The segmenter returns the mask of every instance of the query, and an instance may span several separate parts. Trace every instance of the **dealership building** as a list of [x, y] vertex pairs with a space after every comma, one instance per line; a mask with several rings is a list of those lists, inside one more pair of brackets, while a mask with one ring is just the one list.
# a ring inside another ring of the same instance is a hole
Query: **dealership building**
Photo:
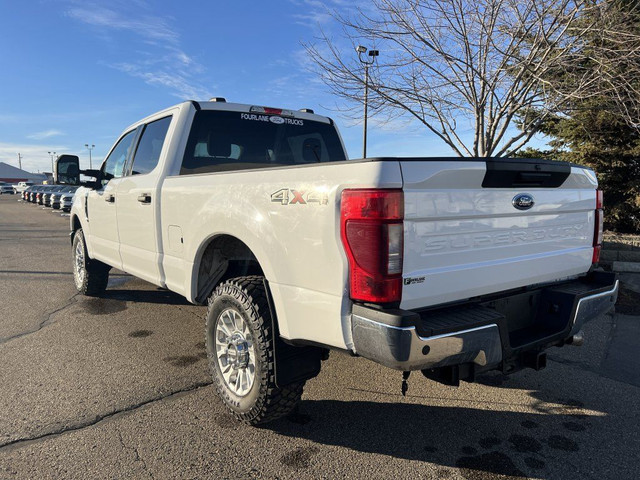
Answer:
[[36, 174], [25, 171], [0, 161], [0, 181], [13, 184], [23, 181], [31, 181], [37, 184], [47, 180], [48, 175], [44, 174]]

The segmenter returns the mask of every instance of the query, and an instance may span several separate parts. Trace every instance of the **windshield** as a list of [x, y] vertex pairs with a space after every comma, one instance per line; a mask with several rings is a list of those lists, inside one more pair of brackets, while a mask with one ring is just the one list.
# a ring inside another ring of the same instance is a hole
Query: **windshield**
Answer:
[[335, 127], [330, 124], [314, 121], [269, 115], [222, 111], [198, 111], [194, 119], [182, 164], [181, 175], [188, 174], [270, 167], [311, 164], [346, 160], [346, 156]]

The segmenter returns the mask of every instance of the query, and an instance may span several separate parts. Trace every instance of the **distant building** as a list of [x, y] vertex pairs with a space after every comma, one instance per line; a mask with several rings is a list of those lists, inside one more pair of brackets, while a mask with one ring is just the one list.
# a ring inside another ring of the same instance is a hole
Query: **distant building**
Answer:
[[40, 183], [47, 180], [48, 176], [44, 174], [36, 174], [25, 171], [0, 161], [0, 181], [14, 184], [21, 181], [31, 181], [35, 183]]

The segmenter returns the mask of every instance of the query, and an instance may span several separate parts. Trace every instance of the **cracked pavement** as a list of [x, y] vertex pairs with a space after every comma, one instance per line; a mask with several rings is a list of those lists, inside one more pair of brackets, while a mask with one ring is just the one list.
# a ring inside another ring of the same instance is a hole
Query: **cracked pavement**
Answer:
[[640, 370], [639, 357], [628, 345], [637, 345], [639, 317], [618, 314], [603, 316], [587, 325], [585, 346], [550, 350], [549, 367], [541, 372], [526, 371], [507, 377], [497, 374], [481, 376], [477, 383], [454, 388], [433, 383], [415, 372], [410, 378], [407, 398], [400, 396], [401, 373], [334, 351], [319, 376], [308, 383], [298, 413], [258, 429], [239, 424], [225, 410], [210, 383], [203, 340], [204, 308], [189, 304], [179, 296], [119, 272], [113, 272], [105, 298], [76, 296], [71, 273], [68, 218], [3, 194], [0, 203], [0, 478], [363, 478], [444, 478], [473, 480], [499, 478], [628, 479], [637, 477], [640, 436], [640, 380], [618, 372]]

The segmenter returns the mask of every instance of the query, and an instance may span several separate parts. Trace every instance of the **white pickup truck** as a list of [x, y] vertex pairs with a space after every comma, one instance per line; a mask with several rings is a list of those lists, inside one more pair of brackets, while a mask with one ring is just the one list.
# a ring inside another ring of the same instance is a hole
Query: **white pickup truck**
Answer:
[[[305, 381], [317, 375], [329, 349], [340, 349], [403, 372], [404, 381], [411, 371], [420, 370], [428, 378], [455, 385], [489, 369], [510, 373], [525, 367], [544, 368], [547, 347], [582, 343], [582, 324], [613, 306], [619, 289], [616, 275], [596, 270], [602, 237], [602, 197], [593, 171], [571, 164], [528, 159], [434, 158], [371, 158], [348, 161], [341, 138], [332, 120], [307, 110], [294, 111], [214, 101], [186, 102], [145, 118], [126, 129], [107, 156], [99, 171], [83, 171], [98, 178], [77, 191], [70, 217], [75, 284], [82, 294], [99, 295], [106, 289], [110, 267], [116, 268], [182, 295], [192, 303], [208, 305], [205, 331], [208, 360], [218, 394], [239, 420], [255, 425], [287, 414], [300, 399]], [[67, 183], [80, 183], [77, 157], [61, 156], [55, 173]]]
[[34, 183], [30, 181], [21, 181], [16, 184], [12, 186], [14, 194], [17, 194], [22, 193], [30, 186], [34, 185]]

